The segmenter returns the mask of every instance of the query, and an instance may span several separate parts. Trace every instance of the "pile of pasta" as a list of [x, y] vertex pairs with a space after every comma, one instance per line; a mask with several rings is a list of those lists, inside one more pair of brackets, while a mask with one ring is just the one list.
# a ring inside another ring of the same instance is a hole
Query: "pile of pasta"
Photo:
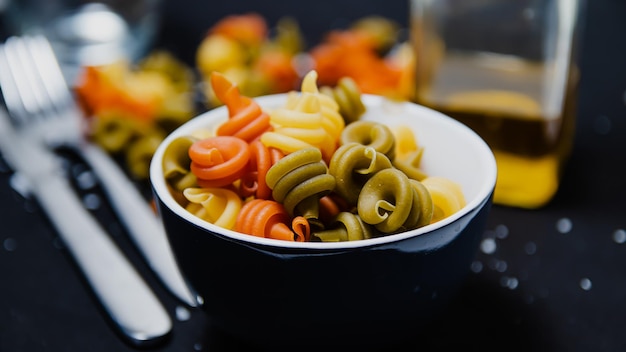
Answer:
[[218, 72], [224, 75], [237, 84], [242, 94], [249, 96], [259, 96], [287, 92], [296, 88], [301, 78], [295, 63], [296, 57], [304, 51], [304, 41], [297, 22], [293, 18], [287, 17], [281, 18], [271, 30], [264, 17], [256, 13], [246, 13], [226, 16], [211, 26], [197, 48], [195, 62], [200, 76], [201, 82], [205, 83], [202, 88], [208, 106], [213, 107], [221, 104], [213, 91], [210, 82], [211, 72]]
[[88, 123], [88, 137], [109, 153], [117, 157], [125, 166], [132, 177], [139, 180], [147, 180], [150, 161], [158, 146], [169, 133], [196, 114], [193, 90], [195, 83], [193, 71], [167, 51], [154, 51], [135, 66], [124, 60], [101, 66], [87, 66], [82, 70], [75, 87], [77, 98], [83, 109]]
[[[213, 108], [223, 103], [213, 90], [210, 80], [213, 72], [221, 73], [237, 85], [241, 94], [251, 97], [288, 92], [299, 88], [306, 73], [314, 68], [317, 73], [319, 82], [323, 83], [329, 94], [342, 94], [348, 84], [355, 85], [363, 92], [401, 99], [410, 99], [412, 95], [413, 57], [408, 44], [399, 40], [400, 29], [394, 22], [385, 18], [373, 16], [361, 18], [342, 30], [329, 31], [321, 42], [307, 49], [297, 21], [290, 17], [280, 18], [272, 28], [261, 15], [254, 13], [228, 15], [212, 25], [200, 42], [196, 52], [195, 67], [189, 67], [167, 51], [155, 50], [137, 64], [124, 60], [101, 66], [85, 67], [75, 85], [76, 94], [88, 120], [86, 131], [89, 138], [122, 163], [130, 176], [139, 181], [148, 181], [149, 164], [154, 152], [166, 135], [198, 113], [200, 98], [205, 108]], [[346, 111], [347, 105], [341, 105], [341, 115], [351, 121], [358, 112]]]
[[356, 21], [344, 29], [336, 29], [328, 32], [322, 41], [313, 47], [308, 52], [312, 60], [314, 69], [319, 73], [319, 84], [334, 86], [343, 76], [352, 78], [363, 93], [380, 95], [399, 100], [409, 100], [413, 98], [414, 90], [415, 58], [410, 44], [406, 41], [402, 41], [399, 26], [391, 20], [380, 16], [367, 16]]
[[[300, 92], [289, 92], [285, 105], [266, 112], [254, 99], [241, 94], [238, 87], [217, 71], [211, 75], [211, 83], [216, 95], [227, 107], [228, 119], [209, 132], [204, 130], [174, 139], [165, 149], [162, 164], [165, 179], [175, 199], [190, 212], [210, 223], [253, 236], [292, 241], [348, 241], [365, 239], [407, 231], [439, 221], [462, 208], [466, 203], [461, 187], [450, 179], [426, 175], [419, 166], [424, 149], [418, 145], [412, 132], [407, 128], [392, 129], [383, 124], [359, 119], [365, 110], [358, 87], [348, 79], [335, 88], [317, 88], [317, 72], [311, 70], [303, 80]], [[347, 119], [340, 111], [352, 112]]]
[[[281, 18], [271, 30], [264, 18], [256, 13], [227, 15], [210, 27], [198, 47], [195, 61], [203, 83], [210, 82], [211, 73], [216, 71], [225, 75], [237, 84], [243, 95], [254, 96], [282, 93], [298, 88], [304, 74], [313, 69], [317, 72], [320, 84], [334, 87], [342, 77], [350, 77], [364, 93], [383, 95], [390, 98], [407, 100], [413, 97], [414, 56], [409, 43], [401, 39], [399, 24], [380, 16], [366, 16], [351, 23], [345, 28], [328, 31], [320, 42], [308, 48], [296, 20], [289, 17]], [[218, 100], [210, 84], [205, 84], [203, 91], [209, 106], [220, 105]]]

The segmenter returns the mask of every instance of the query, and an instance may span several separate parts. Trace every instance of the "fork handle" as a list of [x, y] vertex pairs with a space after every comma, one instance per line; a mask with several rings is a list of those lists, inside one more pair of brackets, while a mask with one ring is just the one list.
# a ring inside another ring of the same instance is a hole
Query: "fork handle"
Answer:
[[157, 216], [147, 202], [117, 164], [98, 146], [89, 142], [85, 142], [79, 151], [98, 176], [112, 205], [120, 219], [127, 229], [129, 234], [150, 266], [169, 290], [182, 301], [192, 307], [198, 306], [197, 300], [182, 277], [168, 241], [165, 231]]
[[160, 341], [171, 331], [172, 323], [166, 311], [157, 298], [130, 263], [91, 214], [85, 209], [67, 181], [61, 175], [51, 175], [42, 182], [33, 185], [34, 191], [40, 204], [57, 230], [101, 302], [103, 307], [110, 315], [114, 322], [133, 343], [142, 344]]

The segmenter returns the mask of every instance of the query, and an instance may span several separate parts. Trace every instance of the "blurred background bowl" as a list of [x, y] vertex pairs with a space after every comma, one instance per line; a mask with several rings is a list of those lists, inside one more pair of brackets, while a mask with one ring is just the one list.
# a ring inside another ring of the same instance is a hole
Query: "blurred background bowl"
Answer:
[[[414, 131], [419, 145], [425, 148], [421, 166], [428, 175], [451, 178], [462, 186], [467, 203], [460, 211], [436, 223], [408, 232], [359, 241], [333, 243], [280, 241], [241, 234], [215, 226], [187, 212], [168, 191], [161, 165], [165, 147], [174, 139], [202, 128], [211, 128], [226, 120], [228, 115], [225, 107], [216, 108], [193, 119], [168, 136], [155, 153], [151, 164], [150, 177], [156, 201], [177, 260], [188, 282], [202, 299], [202, 307], [216, 326], [228, 333], [257, 345], [273, 349], [288, 348], [306, 349], [322, 347], [327, 343], [348, 343], [352, 346], [391, 346], [395, 343], [418, 336], [418, 328], [429, 321], [463, 283], [480, 241], [491, 204], [496, 177], [496, 167], [493, 154], [481, 138], [468, 128], [443, 114], [412, 103], [397, 103], [378, 96], [364, 95], [363, 100], [368, 110], [361, 118], [381, 122], [391, 126], [406, 125]], [[263, 108], [277, 107], [286, 101], [286, 94], [255, 98]]]

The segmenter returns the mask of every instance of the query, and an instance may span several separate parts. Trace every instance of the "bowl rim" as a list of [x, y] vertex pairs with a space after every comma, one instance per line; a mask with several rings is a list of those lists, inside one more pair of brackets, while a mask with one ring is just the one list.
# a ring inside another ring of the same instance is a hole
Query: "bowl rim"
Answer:
[[[241, 233], [215, 225], [196, 216], [189, 212], [175, 200], [169, 191], [163, 176], [161, 162], [164, 151], [174, 138], [185, 135], [190, 131], [201, 129], [207, 125], [206, 120], [211, 119], [216, 115], [222, 114], [225, 120], [227, 115], [225, 106], [217, 107], [202, 113], [193, 118], [176, 129], [163, 140], [153, 155], [150, 165], [150, 181], [153, 192], [165, 206], [178, 216], [193, 224], [214, 234], [222, 236], [248, 244], [260, 245], [266, 247], [319, 250], [336, 250], [368, 247], [392, 243], [429, 233], [451, 224], [484, 205], [495, 189], [497, 170], [494, 154], [484, 140], [472, 129], [451, 117], [437, 111], [415, 103], [406, 101], [400, 102], [390, 100], [382, 96], [363, 94], [362, 99], [366, 106], [379, 106], [385, 104], [400, 104], [415, 110], [428, 119], [440, 119], [442, 123], [447, 124], [465, 134], [481, 153], [484, 163], [488, 168], [485, 172], [485, 180], [481, 184], [476, 195], [463, 208], [451, 215], [435, 223], [404, 232], [373, 238], [354, 241], [332, 242], [295, 242], [259, 237]], [[286, 98], [288, 93], [282, 93], [253, 98], [257, 103], [263, 107], [279, 106]]]

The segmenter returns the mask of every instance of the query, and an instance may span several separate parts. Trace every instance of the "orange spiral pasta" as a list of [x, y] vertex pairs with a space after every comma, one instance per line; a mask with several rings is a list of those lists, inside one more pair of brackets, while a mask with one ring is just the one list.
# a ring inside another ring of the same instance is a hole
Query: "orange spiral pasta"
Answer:
[[[296, 232], [292, 231], [288, 225], [292, 221], [289, 215], [281, 204], [275, 201], [271, 200], [254, 199], [244, 204], [237, 218], [235, 227], [235, 231], [259, 237], [303, 242], [309, 240], [303, 235], [307, 233], [300, 231]], [[302, 230], [302, 222], [298, 222], [298, 229]]]
[[206, 188], [226, 186], [241, 178], [246, 169], [250, 156], [248, 144], [240, 138], [228, 136], [217, 136], [193, 142], [188, 151], [191, 162], [190, 169], [196, 177], [199, 185]]
[[302, 216], [295, 216], [292, 221], [292, 229], [295, 234], [294, 240], [298, 241], [310, 241], [311, 235], [311, 229], [309, 221]]
[[319, 200], [319, 219], [325, 224], [330, 223], [340, 212], [345, 211], [350, 211], [351, 207], [347, 204], [345, 200], [337, 194], [331, 192], [330, 194], [322, 196]]
[[267, 171], [279, 160], [285, 155], [278, 149], [265, 147], [258, 139], [250, 144], [250, 156], [248, 168], [242, 177], [242, 182], [240, 186], [240, 192], [243, 197], [253, 196], [260, 199], [270, 199], [272, 191], [267, 185], [266, 180]]
[[229, 114], [229, 120], [220, 125], [217, 130], [217, 135], [224, 136], [234, 136], [250, 142], [258, 138], [265, 132], [271, 130], [270, 119], [269, 115], [263, 111], [259, 105], [251, 98], [241, 95], [237, 86], [230, 81], [223, 75], [217, 72], [211, 72], [211, 81], [212, 87], [218, 99], [227, 106]]

